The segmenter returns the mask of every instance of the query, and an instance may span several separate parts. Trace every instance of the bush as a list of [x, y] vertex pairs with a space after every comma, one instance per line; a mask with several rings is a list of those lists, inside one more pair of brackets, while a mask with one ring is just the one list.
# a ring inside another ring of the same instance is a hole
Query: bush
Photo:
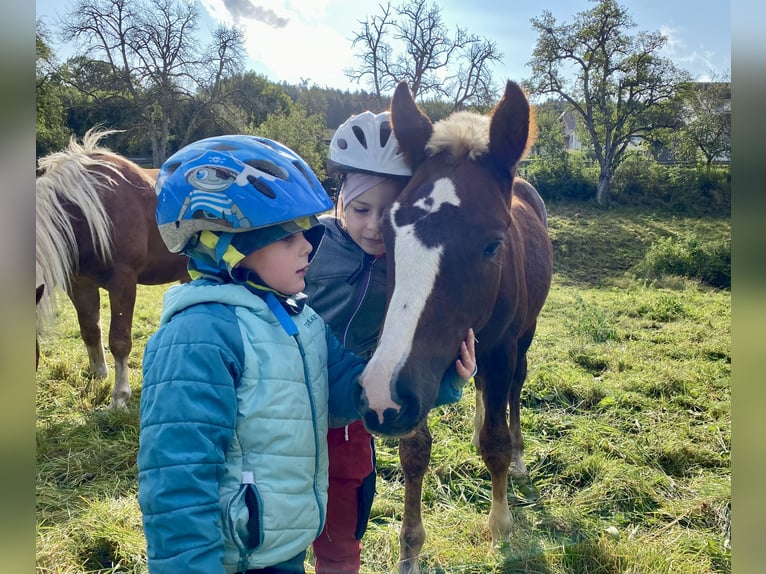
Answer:
[[729, 212], [731, 191], [729, 171], [728, 167], [707, 169], [703, 167], [661, 164], [639, 153], [629, 153], [615, 171], [610, 186], [610, 201], [622, 205], [658, 208], [676, 213], [693, 214], [719, 214]]
[[636, 275], [651, 279], [657, 278], [665, 275], [675, 275], [695, 279], [717, 288], [729, 289], [731, 285], [731, 265], [730, 240], [726, 239], [706, 244], [701, 244], [695, 234], [687, 234], [679, 238], [668, 237], [657, 240], [651, 245], [644, 258], [634, 269]]
[[585, 201], [595, 198], [598, 175], [598, 168], [588, 162], [582, 153], [571, 152], [560, 156], [540, 156], [530, 159], [525, 165], [520, 175], [528, 180], [538, 191], [545, 201], [550, 201], [568, 200], [573, 201]]

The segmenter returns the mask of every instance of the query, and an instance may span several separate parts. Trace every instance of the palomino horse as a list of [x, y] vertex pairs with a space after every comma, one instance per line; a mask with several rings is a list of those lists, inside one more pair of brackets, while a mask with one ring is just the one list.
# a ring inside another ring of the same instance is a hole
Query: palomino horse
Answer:
[[545, 206], [533, 186], [515, 176], [516, 166], [531, 142], [534, 123], [528, 101], [518, 85], [508, 81], [503, 97], [489, 117], [462, 111], [434, 124], [416, 105], [407, 86], [400, 82], [391, 101], [391, 118], [399, 146], [413, 168], [413, 177], [392, 206], [382, 229], [388, 254], [389, 305], [377, 349], [361, 377], [365, 401], [364, 424], [374, 433], [400, 437], [399, 451], [405, 479], [405, 507], [400, 536], [400, 572], [419, 573], [418, 555], [426, 538], [420, 513], [422, 482], [430, 458], [431, 438], [426, 421], [437, 396], [438, 385], [470, 327], [476, 329], [478, 374], [476, 378], [477, 398], [473, 439], [491, 475], [492, 499], [489, 523], [493, 546], [508, 539], [512, 521], [507, 499], [508, 470], [515, 477], [526, 476], [520, 427], [520, 393], [527, 374], [527, 351], [534, 336], [537, 319], [549, 291], [552, 273], [552, 246], [547, 232]]
[[157, 230], [155, 215], [157, 200], [153, 185], [157, 170], [145, 170], [129, 160], [98, 145], [100, 140], [115, 131], [98, 131], [90, 129], [79, 145], [73, 137], [68, 148], [41, 158], [38, 162], [39, 175], [36, 180], [36, 265], [37, 285], [45, 285], [44, 291], [38, 291], [38, 328], [50, 322], [55, 317], [56, 287], [65, 290], [76, 309], [81, 334], [87, 350], [91, 375], [105, 379], [108, 373], [101, 336], [99, 287], [105, 289], [109, 295], [111, 318], [109, 333], [109, 348], [115, 360], [115, 380], [111, 406], [124, 406], [130, 397], [127, 360], [132, 347], [132, 326], [137, 284], [153, 285], [188, 279], [187, 257], [168, 252]]

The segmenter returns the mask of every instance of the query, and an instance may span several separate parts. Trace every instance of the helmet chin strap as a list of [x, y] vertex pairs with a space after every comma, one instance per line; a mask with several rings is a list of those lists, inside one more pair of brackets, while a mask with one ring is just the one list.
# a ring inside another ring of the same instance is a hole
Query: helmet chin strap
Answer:
[[267, 292], [263, 297], [272, 312], [276, 317], [281, 325], [288, 335], [293, 336], [298, 336], [298, 331], [297, 327], [295, 324], [290, 318], [286, 309], [272, 292]]
[[291, 296], [282, 293], [266, 285], [257, 273], [251, 270], [237, 267], [231, 271], [231, 276], [235, 283], [245, 285], [248, 289], [262, 298], [268, 303], [273, 300], [279, 303], [283, 310], [292, 315], [297, 315], [302, 311], [306, 304], [308, 296], [301, 292]]

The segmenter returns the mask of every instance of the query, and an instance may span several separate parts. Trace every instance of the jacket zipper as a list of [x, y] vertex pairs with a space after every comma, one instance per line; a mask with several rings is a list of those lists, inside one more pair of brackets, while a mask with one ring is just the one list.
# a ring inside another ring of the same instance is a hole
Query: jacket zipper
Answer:
[[354, 309], [347, 323], [342, 340], [342, 344], [346, 346], [349, 333], [353, 321], [359, 312], [368, 290], [371, 281], [371, 277], [374, 265], [378, 258], [365, 255], [365, 258], [371, 257], [364, 262], [364, 270], [365, 276], [356, 301]]

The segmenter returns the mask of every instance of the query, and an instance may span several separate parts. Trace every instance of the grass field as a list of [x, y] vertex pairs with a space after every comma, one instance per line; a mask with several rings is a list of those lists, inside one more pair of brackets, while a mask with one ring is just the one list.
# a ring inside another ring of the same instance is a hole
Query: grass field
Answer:
[[[664, 574], [726, 573], [731, 571], [730, 532], [731, 489], [730, 454], [731, 292], [711, 288], [693, 279], [674, 276], [635, 277], [631, 272], [658, 239], [692, 234], [702, 242], [719, 242], [730, 237], [729, 219], [691, 219], [569, 205], [551, 205], [550, 226], [556, 257], [554, 282], [529, 353], [529, 376], [522, 394], [522, 427], [530, 484], [510, 484], [510, 501], [515, 522], [510, 545], [490, 552], [486, 521], [490, 503], [489, 475], [471, 443], [474, 391], [468, 387], [461, 403], [433, 410], [430, 423], [434, 437], [432, 463], [425, 480], [423, 507], [427, 538], [420, 563], [425, 573]], [[136, 464], [141, 356], [144, 344], [155, 329], [165, 287], [139, 287], [130, 378], [135, 398], [124, 413], [106, 410], [112, 384], [86, 378], [87, 359], [70, 303], [60, 296], [60, 316], [55, 328], [41, 339], [42, 356], [37, 378], [37, 573], [146, 572], [144, 541], [136, 495]], [[395, 572], [404, 486], [394, 440], [378, 439], [378, 493], [362, 552], [363, 573]]]

